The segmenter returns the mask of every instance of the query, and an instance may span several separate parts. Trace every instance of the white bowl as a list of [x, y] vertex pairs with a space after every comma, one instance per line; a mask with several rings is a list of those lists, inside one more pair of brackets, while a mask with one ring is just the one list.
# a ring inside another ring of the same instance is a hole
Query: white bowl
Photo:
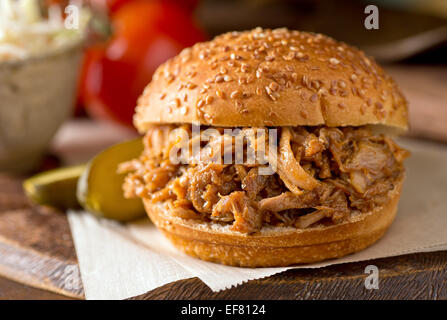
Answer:
[[52, 138], [60, 126], [73, 111], [76, 95], [77, 80], [82, 50], [82, 43], [78, 42], [59, 50], [46, 53], [40, 56], [32, 57], [24, 60], [0, 62], [0, 171], [15, 172], [22, 172], [30, 170], [37, 165], [45, 153]]

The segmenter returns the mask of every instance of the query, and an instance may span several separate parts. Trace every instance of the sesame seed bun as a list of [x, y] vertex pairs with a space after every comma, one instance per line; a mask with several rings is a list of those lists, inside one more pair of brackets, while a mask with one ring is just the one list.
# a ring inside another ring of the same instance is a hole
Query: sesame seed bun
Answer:
[[197, 44], [160, 66], [154, 74], [152, 82], [147, 86], [138, 102], [134, 122], [137, 129], [144, 134], [149, 124], [157, 123], [197, 123], [216, 126], [313, 126], [317, 125], [336, 126], [358, 126], [370, 124], [378, 124], [401, 129], [407, 129], [407, 103], [396, 84], [373, 60], [357, 49], [323, 35], [282, 29], [268, 30], [258, 28], [250, 31], [226, 33], [211, 41]]
[[394, 219], [397, 209], [404, 177], [397, 181], [393, 190], [389, 191], [388, 198], [384, 205], [369, 212], [353, 216], [346, 222], [329, 226], [318, 225], [304, 229], [271, 227], [264, 227], [259, 233], [248, 235], [232, 231], [228, 227], [224, 227], [215, 223], [180, 218], [171, 214], [160, 204], [153, 204], [148, 200], [143, 200], [149, 216], [156, 225], [175, 246], [189, 255], [205, 260], [234, 266], [253, 267], [286, 266], [301, 263], [310, 263], [344, 256], [351, 253], [359, 251], [369, 246], [381, 238]]

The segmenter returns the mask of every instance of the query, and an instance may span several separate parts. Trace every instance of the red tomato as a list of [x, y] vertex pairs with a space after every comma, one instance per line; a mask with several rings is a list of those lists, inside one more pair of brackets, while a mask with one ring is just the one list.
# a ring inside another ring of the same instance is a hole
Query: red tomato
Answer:
[[85, 58], [81, 82], [81, 97], [87, 108], [87, 112], [94, 117], [111, 119], [130, 126], [132, 125], [132, 118], [137, 100], [144, 88], [150, 81], [155, 70], [161, 63], [176, 55], [184, 48], [204, 39], [204, 35], [194, 24], [190, 15], [176, 5], [170, 2], [135, 0], [124, 5], [112, 16], [113, 36], [105, 45], [99, 45], [88, 50]]
[[102, 10], [108, 12], [114, 12], [118, 10], [122, 5], [126, 3], [135, 0], [88, 0], [88, 3], [93, 7], [97, 9]]
[[[115, 12], [124, 4], [131, 1], [136, 1], [134, 0], [88, 0], [87, 2], [93, 7], [100, 10], [112, 13]], [[199, 0], [161, 0], [159, 1], [171, 2], [176, 4], [186, 9], [191, 12], [198, 6]], [[62, 1], [60, 0], [46, 0], [49, 1]], [[152, 0], [145, 0], [148, 1], [154, 1]]]
[[165, 1], [170, 1], [175, 3], [187, 10], [191, 12], [193, 12], [195, 8], [196, 9], [198, 5], [200, 0], [162, 0]]

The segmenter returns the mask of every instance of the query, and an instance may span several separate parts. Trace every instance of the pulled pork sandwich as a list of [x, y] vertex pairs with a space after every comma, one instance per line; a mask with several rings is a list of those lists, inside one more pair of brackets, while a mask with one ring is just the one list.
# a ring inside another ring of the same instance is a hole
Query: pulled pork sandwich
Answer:
[[[134, 121], [136, 127], [144, 136], [145, 149], [140, 158], [121, 164], [120, 171], [128, 173], [124, 186], [126, 197], [140, 196], [152, 221], [176, 246], [188, 254], [206, 260], [235, 266], [252, 267], [282, 266], [319, 261], [343, 256], [371, 245], [384, 234], [395, 216], [404, 176], [403, 161], [409, 154], [394, 143], [389, 134], [407, 129], [407, 103], [393, 80], [372, 60], [359, 50], [322, 35], [282, 29], [268, 30], [258, 28], [251, 31], [226, 33], [209, 42], [197, 44], [160, 66], [139, 100]], [[257, 151], [264, 145], [256, 161], [220, 161], [229, 155], [236, 159], [236, 136], [227, 133], [226, 129], [238, 129], [242, 133], [255, 129], [262, 134], [243, 140], [244, 152], [240, 158], [248, 159], [248, 148]], [[196, 128], [201, 134], [212, 129], [219, 134], [199, 141], [200, 153], [184, 152], [179, 162], [172, 159], [180, 140], [189, 152], [197, 139], [192, 133]], [[260, 173], [268, 166], [274, 168], [271, 174]], [[273, 129], [276, 133], [276, 140], [269, 134]]]

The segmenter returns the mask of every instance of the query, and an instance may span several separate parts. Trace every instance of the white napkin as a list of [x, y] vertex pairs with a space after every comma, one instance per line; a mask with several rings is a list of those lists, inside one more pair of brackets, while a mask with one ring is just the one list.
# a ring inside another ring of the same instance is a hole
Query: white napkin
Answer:
[[230, 267], [206, 262], [189, 257], [178, 251], [159, 233], [153, 224], [147, 219], [124, 225], [104, 220], [99, 220], [85, 212], [69, 212], [68, 217], [78, 257], [86, 299], [122, 299], [139, 295], [176, 280], [198, 277], [214, 291], [223, 290], [250, 280], [269, 276], [293, 268], [318, 268], [330, 265], [388, 257], [417, 252], [447, 250], [447, 148], [432, 144], [405, 140], [398, 143], [412, 151], [412, 157], [406, 161], [407, 176], [396, 219], [384, 237], [371, 247], [343, 258], [313, 264], [284, 268], [262, 268], [254, 269]]

